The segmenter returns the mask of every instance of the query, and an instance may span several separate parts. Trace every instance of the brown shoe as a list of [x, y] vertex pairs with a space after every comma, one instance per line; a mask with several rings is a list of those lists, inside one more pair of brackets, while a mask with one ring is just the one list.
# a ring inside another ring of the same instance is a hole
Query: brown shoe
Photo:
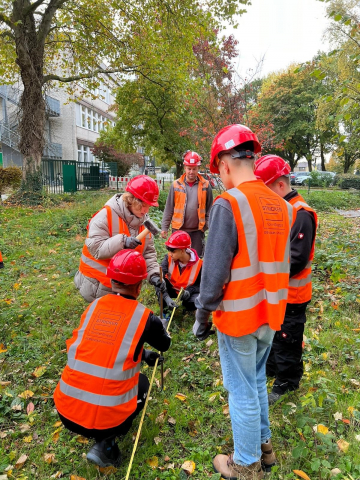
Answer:
[[276, 457], [272, 447], [271, 439], [270, 439], [265, 443], [261, 444], [261, 448], [262, 452], [261, 459], [262, 468], [267, 472], [271, 472], [271, 467], [275, 465], [276, 463]]
[[233, 459], [233, 455], [228, 456], [220, 454], [214, 458], [213, 463], [214, 468], [216, 472], [221, 474], [222, 479], [227, 480], [260, 480], [264, 478], [264, 473], [262, 470], [260, 461], [254, 463], [248, 466], [244, 466], [234, 463]]

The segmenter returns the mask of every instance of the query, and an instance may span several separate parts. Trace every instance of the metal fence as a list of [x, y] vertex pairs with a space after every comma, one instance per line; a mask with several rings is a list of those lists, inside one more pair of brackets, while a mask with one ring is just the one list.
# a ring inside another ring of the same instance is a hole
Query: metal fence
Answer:
[[80, 190], [98, 190], [109, 186], [109, 178], [112, 174], [117, 175], [117, 163], [110, 163], [80, 162], [73, 160], [64, 160], [42, 159], [42, 179], [44, 188], [50, 193], [59, 193], [74, 192]]

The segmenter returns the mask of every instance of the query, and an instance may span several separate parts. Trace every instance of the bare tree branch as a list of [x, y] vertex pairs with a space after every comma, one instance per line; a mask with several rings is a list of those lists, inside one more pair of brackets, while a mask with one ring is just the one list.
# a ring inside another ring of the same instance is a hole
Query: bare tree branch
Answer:
[[50, 81], [58, 81], [64, 83], [68, 83], [74, 81], [91, 78], [95, 76], [100, 73], [105, 74], [117, 73], [122, 72], [132, 72], [135, 70], [134, 69], [130, 67], [128, 68], [123, 68], [107, 70], [101, 69], [100, 68], [96, 70], [92, 73], [84, 75], [80, 75], [67, 77], [61, 77], [57, 75], [50, 74], [43, 77], [43, 81], [42, 83], [44, 84]]
[[38, 41], [40, 45], [43, 45], [51, 27], [53, 18], [57, 10], [61, 8], [63, 4], [70, 0], [50, 0], [50, 1], [45, 11], [39, 27], [38, 34]]
[[2, 13], [0, 13], [0, 22], [4, 23], [10, 27], [12, 30], [14, 27], [14, 25], [13, 22], [10, 20], [11, 19]]
[[24, 16], [26, 16], [30, 14], [31, 13], [35, 12], [36, 8], [42, 4], [43, 4], [45, 0], [37, 0], [37, 1], [31, 4], [28, 8], [24, 10]]

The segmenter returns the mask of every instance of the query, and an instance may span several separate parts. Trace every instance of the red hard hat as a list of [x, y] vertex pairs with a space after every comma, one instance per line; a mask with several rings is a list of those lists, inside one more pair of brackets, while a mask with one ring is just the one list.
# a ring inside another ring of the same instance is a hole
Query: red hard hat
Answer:
[[147, 277], [147, 269], [144, 257], [137, 251], [130, 249], [123, 249], [113, 256], [107, 268], [106, 275], [110, 278], [125, 284], [136, 284]]
[[261, 146], [256, 135], [246, 126], [239, 124], [234, 124], [225, 127], [218, 132], [214, 139], [211, 147], [210, 160], [210, 171], [213, 173], [219, 173], [219, 171], [215, 161], [217, 156], [220, 152], [230, 150], [246, 142], [253, 141], [253, 153], [258, 154], [261, 150]]
[[157, 184], [154, 179], [146, 175], [138, 175], [130, 180], [127, 185], [125, 191], [132, 193], [135, 197], [151, 206], [159, 206], [157, 201], [159, 196], [159, 189]]
[[269, 154], [262, 157], [258, 159], [255, 163], [255, 170], [254, 172], [257, 178], [262, 179], [265, 184], [267, 185], [272, 183], [282, 176], [290, 174], [291, 169], [288, 163], [280, 157], [276, 155]]
[[202, 158], [200, 155], [193, 151], [187, 150], [183, 156], [183, 164], [186, 166], [200, 166], [201, 164]]
[[171, 248], [178, 249], [183, 249], [190, 248], [191, 246], [191, 239], [190, 235], [186, 232], [180, 230], [172, 233], [168, 240], [165, 243], [165, 245]]

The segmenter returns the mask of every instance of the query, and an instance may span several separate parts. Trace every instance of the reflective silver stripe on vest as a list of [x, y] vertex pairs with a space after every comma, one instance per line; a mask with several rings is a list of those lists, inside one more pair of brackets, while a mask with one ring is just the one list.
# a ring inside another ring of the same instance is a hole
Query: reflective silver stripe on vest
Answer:
[[116, 212], [112, 209], [111, 208], [112, 226], [112, 236], [114, 236], [120, 233], [119, 230], [119, 224], [120, 222], [119, 217]]
[[[267, 262], [259, 261], [257, 245], [258, 243], [257, 230], [255, 220], [250, 205], [246, 196], [236, 188], [228, 190], [228, 193], [236, 199], [238, 204], [243, 223], [247, 250], [249, 257], [250, 265], [246, 267], [236, 268], [231, 270], [230, 281], [235, 281], [248, 279], [260, 273], [270, 274], [289, 273], [290, 266], [289, 262], [290, 244], [290, 235], [288, 238], [283, 260], [279, 262]], [[290, 220], [291, 225], [293, 209], [291, 205], [287, 203]]]
[[173, 262], [170, 256], [170, 261], [168, 269], [168, 273], [170, 274], [170, 278], [171, 277], [174, 270], [175, 264], [175, 262]]
[[59, 387], [60, 385], [60, 391], [69, 397], [77, 399], [93, 405], [105, 407], [116, 407], [125, 403], [126, 403], [138, 395], [138, 385], [135, 385], [132, 389], [125, 393], [121, 395], [117, 395], [113, 396], [96, 394], [76, 388], [67, 384], [60, 378]]
[[310, 208], [309, 205], [304, 202], [300, 201], [298, 201], [292, 205], [296, 208], [296, 209], [302, 206], [306, 208]]
[[174, 208], [174, 213], [183, 213], [183, 209], [180, 209]]
[[81, 258], [82, 262], [88, 266], [102, 273], [106, 274], [107, 267], [106, 267], [92, 259], [89, 258], [83, 254], [82, 253]]
[[293, 287], [296, 288], [305, 286], [311, 283], [312, 279], [312, 275], [310, 272], [305, 278], [299, 279], [294, 278], [290, 278], [289, 283], [289, 287]]
[[184, 193], [184, 189], [183, 188], [175, 187], [174, 186], [174, 191], [176, 191]]
[[140, 369], [140, 361], [134, 368], [123, 371], [124, 362], [128, 357], [132, 342], [140, 322], [145, 310], [144, 306], [140, 304], [137, 305], [124, 336], [116, 357], [114, 364], [112, 368], [107, 368], [82, 361], [75, 358], [77, 348], [80, 344], [83, 338], [85, 330], [89, 323], [91, 317], [97, 304], [101, 299], [101, 297], [92, 303], [87, 313], [83, 323], [78, 332], [78, 336], [75, 342], [70, 347], [68, 353], [68, 366], [73, 370], [100, 378], [111, 380], [127, 380], [133, 377]]
[[198, 262], [192, 266], [191, 271], [188, 282], [186, 286], [192, 285], [194, 283], [195, 279], [196, 271], [197, 273]]
[[245, 311], [253, 308], [260, 304], [264, 299], [270, 304], [277, 305], [283, 300], [287, 300], [288, 294], [288, 289], [281, 289], [277, 292], [270, 292], [264, 289], [263, 289], [254, 295], [250, 297], [240, 299], [232, 300], [224, 300], [219, 304], [218, 310], [229, 312], [236, 312]]

